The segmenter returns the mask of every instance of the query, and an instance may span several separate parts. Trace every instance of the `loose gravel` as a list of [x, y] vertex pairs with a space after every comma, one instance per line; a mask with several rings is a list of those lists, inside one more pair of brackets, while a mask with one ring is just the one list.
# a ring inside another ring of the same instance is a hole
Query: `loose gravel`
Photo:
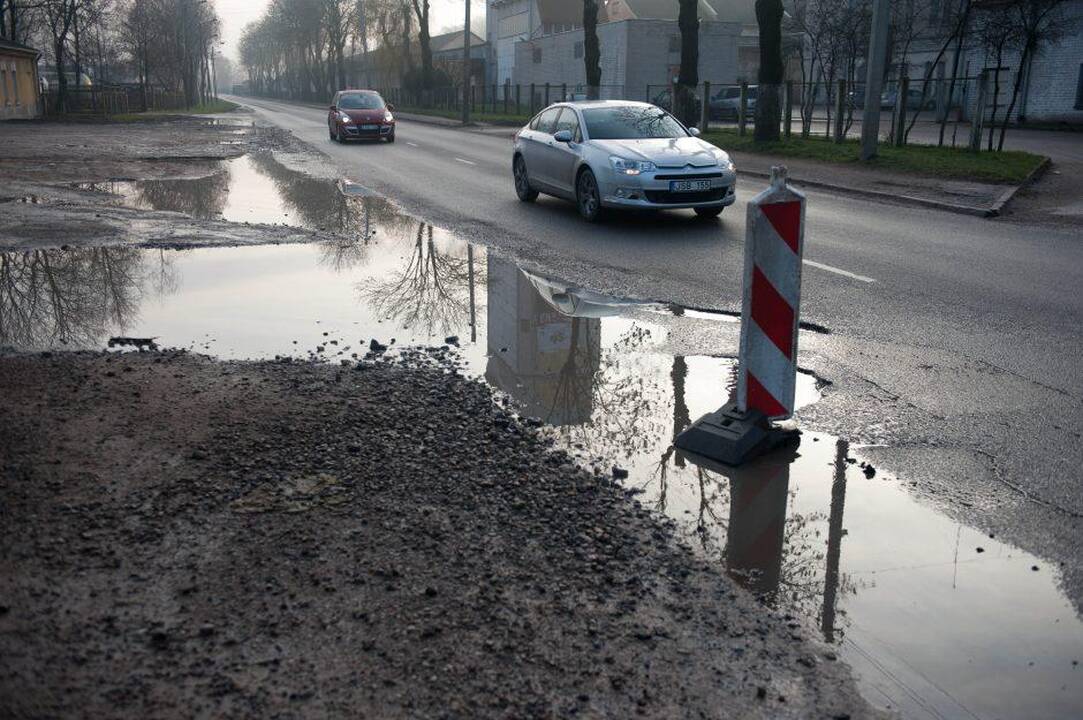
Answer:
[[719, 570], [679, 544], [667, 522], [642, 507], [610, 477], [588, 474], [477, 382], [462, 378], [439, 349], [413, 360], [332, 366], [294, 362], [226, 363], [178, 352], [0, 354], [0, 717], [505, 718], [837, 718], [874, 716], [833, 654], [800, 634], [797, 622], [762, 607]]

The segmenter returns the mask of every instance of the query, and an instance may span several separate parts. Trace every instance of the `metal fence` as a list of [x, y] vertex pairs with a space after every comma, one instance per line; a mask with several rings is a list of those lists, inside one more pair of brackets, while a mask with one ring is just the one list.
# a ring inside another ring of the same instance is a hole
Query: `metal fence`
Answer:
[[[627, 99], [624, 85], [598, 85], [592, 94], [587, 86], [564, 83], [541, 83], [519, 84], [505, 83], [471, 86], [468, 93], [472, 113], [506, 116], [510, 118], [529, 118], [541, 109], [555, 102], [586, 99], [592, 95], [600, 99]], [[399, 87], [380, 88], [381, 94], [390, 102], [404, 110], [462, 111], [463, 94], [461, 85], [424, 90], [416, 90]]]
[[[882, 139], [896, 145], [911, 143], [962, 146], [980, 149], [983, 130], [1003, 122], [1011, 101], [1014, 76], [1008, 69], [995, 76], [990, 72], [969, 76], [890, 80], [884, 83], [879, 100], [881, 113], [878, 133]], [[636, 86], [608, 84], [591, 89], [579, 83], [506, 83], [471, 86], [465, 95], [473, 116], [482, 121], [524, 122], [552, 102], [592, 98], [646, 101], [673, 112], [673, 95], [681, 96], [673, 84]], [[822, 138], [840, 143], [860, 136], [865, 99], [865, 81], [834, 80], [804, 83], [791, 81], [774, 87], [780, 107], [780, 133], [783, 137]], [[773, 92], [770, 87], [746, 83], [719, 83], [705, 81], [695, 89], [692, 114], [701, 130], [735, 129], [740, 134], [750, 133], [761, 92]], [[401, 87], [380, 87], [383, 96], [401, 110], [439, 114], [455, 118], [461, 113], [464, 96], [461, 85], [420, 90]], [[1018, 112], [1017, 107], [1011, 109], [1013, 119]]]

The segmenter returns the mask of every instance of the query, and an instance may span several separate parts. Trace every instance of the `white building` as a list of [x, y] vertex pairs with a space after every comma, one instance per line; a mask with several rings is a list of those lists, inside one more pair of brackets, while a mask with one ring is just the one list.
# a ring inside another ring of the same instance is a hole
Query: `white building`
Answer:
[[[585, 84], [581, 0], [488, 0], [486, 24], [491, 57], [488, 83], [502, 86], [506, 83], [579, 87]], [[679, 68], [680, 38], [677, 26], [678, 0], [609, 0], [599, 3], [598, 30], [601, 59], [603, 97], [643, 98], [648, 86], [666, 87]], [[700, 78], [718, 83], [754, 80], [758, 59], [758, 36], [755, 25], [754, 0], [699, 0], [700, 34]]]

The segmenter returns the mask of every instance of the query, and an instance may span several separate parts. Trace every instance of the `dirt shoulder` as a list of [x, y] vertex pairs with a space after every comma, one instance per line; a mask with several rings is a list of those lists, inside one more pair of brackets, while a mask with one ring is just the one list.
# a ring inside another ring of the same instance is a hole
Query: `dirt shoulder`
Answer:
[[763, 609], [727, 577], [677, 544], [669, 527], [608, 478], [588, 475], [494, 402], [487, 387], [425, 362], [412, 367], [379, 363], [337, 366], [290, 363], [223, 363], [178, 352], [116, 354], [0, 355], [0, 513], [0, 715], [7, 717], [496, 717], [866, 717], [872, 714], [833, 655], [797, 634], [796, 624]]

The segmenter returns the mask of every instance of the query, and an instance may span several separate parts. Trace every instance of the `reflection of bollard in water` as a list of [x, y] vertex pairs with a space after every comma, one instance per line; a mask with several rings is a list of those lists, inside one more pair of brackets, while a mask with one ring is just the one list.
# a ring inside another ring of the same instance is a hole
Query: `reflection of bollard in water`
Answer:
[[736, 465], [792, 439], [796, 431], [785, 431], [769, 422], [791, 417], [794, 409], [805, 202], [804, 195], [787, 186], [785, 167], [774, 167], [772, 171], [771, 186], [749, 201], [747, 213], [745, 259], [737, 392], [737, 400], [701, 418], [676, 439], [677, 448], [729, 465]]
[[739, 584], [771, 604], [778, 590], [781, 573], [789, 483], [790, 465], [796, 457], [796, 449], [791, 446], [787, 452], [774, 454], [725, 471], [730, 480], [731, 496], [726, 551], [726, 563], [728, 572]]

